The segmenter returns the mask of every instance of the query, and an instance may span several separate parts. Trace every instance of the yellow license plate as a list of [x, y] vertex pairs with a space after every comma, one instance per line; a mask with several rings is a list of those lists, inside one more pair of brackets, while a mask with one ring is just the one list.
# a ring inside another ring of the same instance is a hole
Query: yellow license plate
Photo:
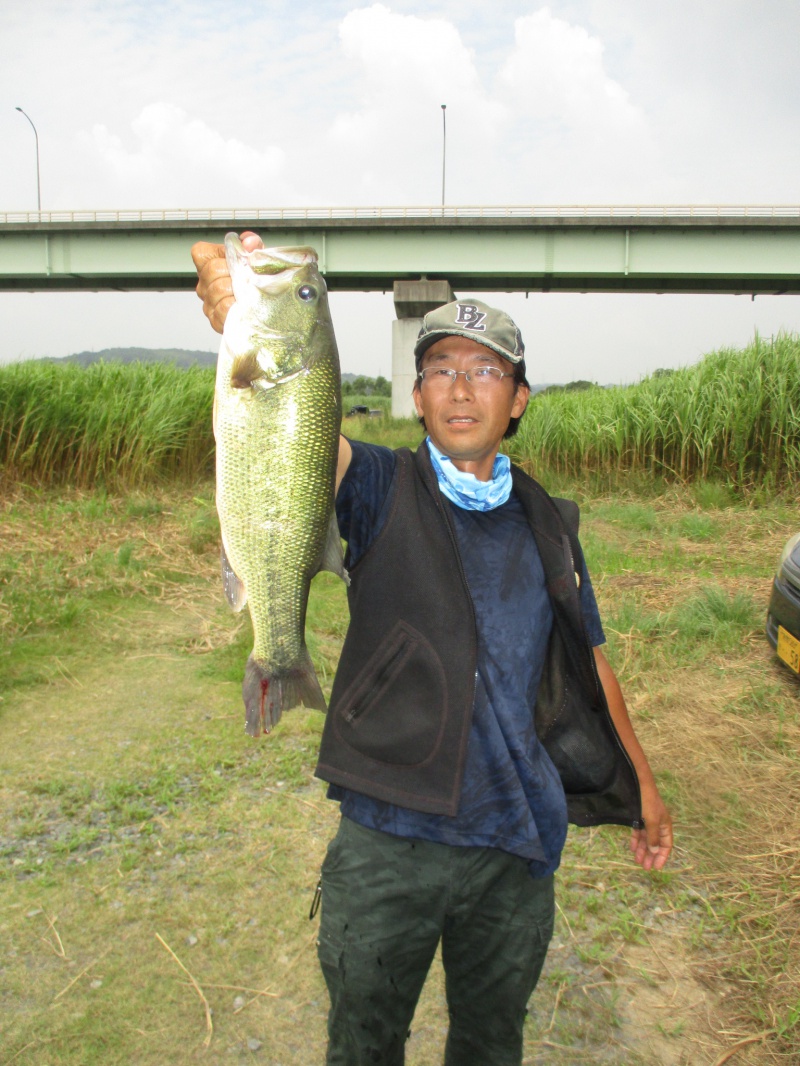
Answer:
[[778, 626], [777, 655], [792, 669], [800, 675], [800, 642], [781, 626]]

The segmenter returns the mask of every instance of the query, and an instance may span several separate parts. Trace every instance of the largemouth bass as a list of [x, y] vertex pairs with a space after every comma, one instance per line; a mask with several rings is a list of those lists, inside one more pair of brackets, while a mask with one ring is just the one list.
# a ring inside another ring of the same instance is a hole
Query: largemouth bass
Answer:
[[326, 710], [326, 704], [303, 637], [311, 577], [326, 568], [346, 578], [333, 506], [341, 401], [339, 361], [324, 281], [318, 271], [316, 251], [307, 247], [261, 249], [247, 253], [236, 234], [227, 234], [224, 247], [236, 300], [226, 319], [218, 360], [214, 407], [216, 451], [216, 501], [221, 525], [223, 582], [228, 600], [237, 611], [248, 605], [254, 631], [254, 647], [246, 663], [243, 687], [247, 733], [254, 737], [271, 730], [285, 709], [300, 705]]

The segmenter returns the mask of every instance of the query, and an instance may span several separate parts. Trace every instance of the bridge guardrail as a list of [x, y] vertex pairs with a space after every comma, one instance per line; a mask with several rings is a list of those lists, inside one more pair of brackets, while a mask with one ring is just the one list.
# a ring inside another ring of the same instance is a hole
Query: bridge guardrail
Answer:
[[574, 218], [622, 219], [651, 218], [800, 218], [800, 205], [643, 205], [553, 205], [357, 207], [216, 208], [116, 210], [72, 210], [0, 212], [0, 225], [29, 225], [39, 223], [83, 223], [251, 221], [318, 221], [386, 219], [431, 219]]

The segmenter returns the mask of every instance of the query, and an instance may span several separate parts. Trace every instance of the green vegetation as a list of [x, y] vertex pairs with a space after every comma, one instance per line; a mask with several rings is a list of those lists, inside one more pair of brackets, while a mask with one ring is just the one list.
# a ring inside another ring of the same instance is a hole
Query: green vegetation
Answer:
[[516, 460], [537, 470], [577, 475], [595, 475], [620, 480], [632, 474], [683, 481], [716, 477], [741, 490], [765, 483], [775, 487], [800, 480], [800, 337], [780, 335], [769, 343], [757, 338], [744, 350], [724, 349], [706, 356], [698, 365], [668, 374], [658, 374], [633, 386], [535, 395], [510, 449]]
[[391, 398], [391, 382], [381, 375], [376, 378], [361, 375], [357, 376], [345, 375], [342, 380], [342, 394], [346, 401], [351, 401], [351, 397], [368, 398], [382, 397]]
[[372, 412], [380, 412], [386, 419], [391, 417], [391, 396], [370, 395], [359, 393], [352, 394], [343, 396], [343, 416], [347, 418], [351, 409], [358, 406], [369, 408], [370, 415], [359, 414], [358, 418], [371, 417]]
[[198, 366], [212, 369], [216, 366], [217, 356], [216, 352], [199, 350], [134, 348], [112, 348], [95, 351], [85, 351], [69, 355], [57, 361], [64, 364], [73, 363], [86, 366], [99, 362], [119, 362], [127, 364], [137, 362], [160, 362], [169, 363], [185, 368]]
[[[522, 465], [549, 479], [580, 476], [598, 486], [662, 488], [671, 482], [709, 484], [723, 507], [730, 494], [769, 492], [800, 482], [800, 337], [782, 335], [767, 343], [757, 338], [746, 349], [714, 352], [694, 367], [669, 373], [660, 372], [634, 386], [605, 389], [581, 382], [534, 396], [516, 437], [508, 442], [509, 455]], [[154, 363], [100, 363], [87, 367], [29, 362], [0, 368], [0, 467], [6, 480], [35, 484], [70, 484], [80, 487], [139, 487], [175, 479], [192, 481], [212, 471], [213, 455], [211, 420], [213, 372]], [[344, 410], [359, 404], [384, 411], [383, 419], [347, 419], [344, 429], [350, 435], [389, 444], [412, 434], [412, 422], [391, 420], [388, 381], [362, 377], [345, 384]]]
[[99, 363], [86, 367], [31, 361], [0, 367], [0, 466], [5, 478], [35, 484], [68, 483], [78, 487], [141, 485], [177, 478], [192, 480], [213, 470], [213, 441], [211, 418], [213, 395], [213, 371], [188, 367], [185, 371], [166, 363]]
[[564, 385], [557, 384], [548, 386], [538, 391], [535, 395], [547, 395], [553, 393], [558, 393], [580, 391], [585, 391], [591, 389], [598, 388], [597, 383], [582, 379], [579, 379], [568, 383]]
[[416, 418], [399, 419], [391, 418], [387, 414], [379, 418], [355, 416], [343, 420], [342, 431], [347, 437], [393, 448], [407, 447], [416, 448], [423, 438], [424, 433]]

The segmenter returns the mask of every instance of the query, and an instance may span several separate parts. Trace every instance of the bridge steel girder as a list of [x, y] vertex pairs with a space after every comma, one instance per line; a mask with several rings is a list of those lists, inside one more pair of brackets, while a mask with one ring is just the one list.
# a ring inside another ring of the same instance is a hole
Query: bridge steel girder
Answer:
[[331, 291], [391, 291], [395, 281], [447, 281], [456, 292], [517, 291], [740, 293], [800, 294], [800, 218], [688, 217], [619, 218], [570, 217], [309, 219], [182, 221], [0, 222], [0, 291], [179, 291], [193, 288], [197, 281], [188, 250], [196, 240], [221, 242], [228, 229], [255, 229], [269, 245], [309, 245], [317, 249], [322, 272]]

